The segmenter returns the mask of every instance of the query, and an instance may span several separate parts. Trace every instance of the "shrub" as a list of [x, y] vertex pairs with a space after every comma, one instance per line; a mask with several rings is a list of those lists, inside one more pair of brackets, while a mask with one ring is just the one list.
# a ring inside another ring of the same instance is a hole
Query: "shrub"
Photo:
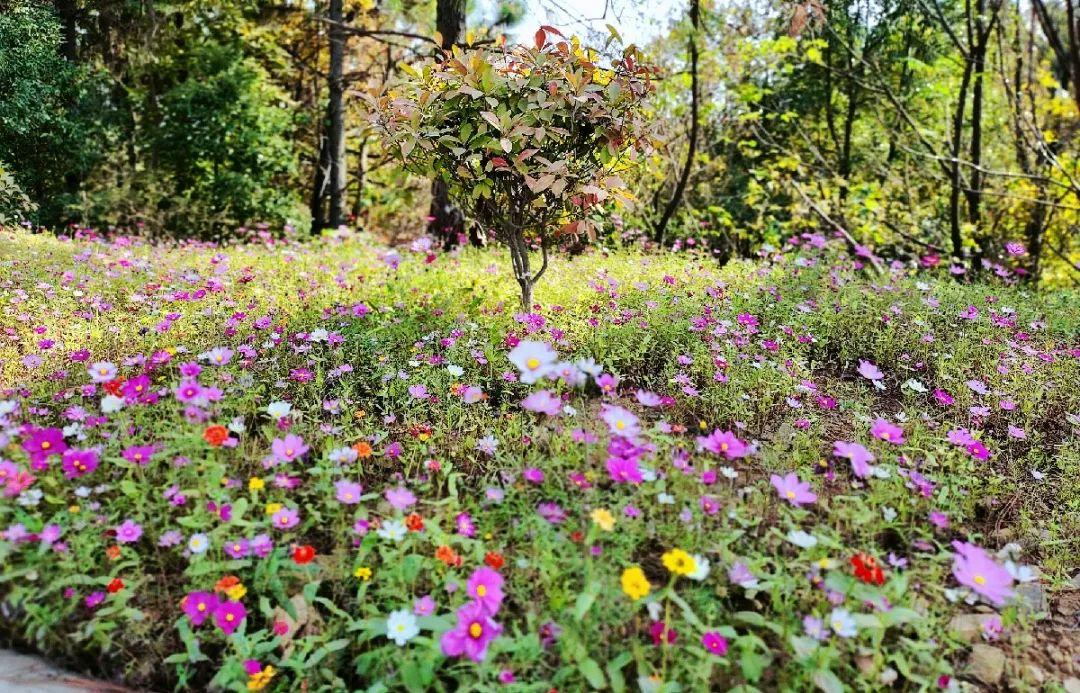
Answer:
[[[563, 36], [547, 26], [537, 32], [535, 46], [496, 46], [463, 50], [456, 47], [446, 59], [405, 68], [409, 77], [381, 97], [370, 99], [376, 122], [386, 133], [389, 145], [399, 147], [408, 169], [416, 174], [441, 176], [458, 204], [509, 248], [514, 272], [526, 311], [531, 307], [533, 287], [547, 269], [549, 245], [558, 234], [589, 233], [585, 214], [622, 184], [617, 175], [621, 162], [644, 146], [642, 105], [653, 89], [653, 68], [640, 63], [637, 49], [630, 45], [608, 70], [596, 66], [592, 52], [582, 49], [576, 38], [548, 42], [548, 31]], [[533, 275], [529, 259], [529, 243], [538, 243], [544, 258], [541, 268]]]

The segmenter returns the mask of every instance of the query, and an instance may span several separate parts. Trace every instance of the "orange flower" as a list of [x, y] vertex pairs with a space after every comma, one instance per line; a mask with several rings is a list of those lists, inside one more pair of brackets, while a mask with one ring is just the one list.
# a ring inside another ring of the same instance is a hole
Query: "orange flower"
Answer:
[[450, 547], [446, 545], [440, 545], [435, 552], [435, 558], [450, 567], [456, 567], [461, 565], [462, 561], [461, 557]]
[[369, 457], [373, 454], [373, 447], [366, 441], [360, 441], [352, 446], [361, 460]]
[[121, 549], [119, 545], [112, 545], [106, 549], [106, 556], [111, 560], [116, 560], [120, 558], [121, 554]]
[[203, 435], [204, 440], [212, 446], [217, 447], [221, 445], [228, 437], [228, 431], [224, 426], [218, 425], [214, 425], [206, 428]]
[[118, 377], [103, 384], [103, 389], [109, 394], [115, 396], [119, 396], [121, 392], [121, 389], [126, 379], [122, 377]]
[[500, 570], [505, 564], [505, 560], [501, 553], [492, 551], [486, 553], [484, 560], [485, 564], [496, 571]]
[[214, 590], [216, 592], [224, 592], [240, 584], [240, 579], [232, 575], [227, 575], [219, 580], [215, 585]]
[[410, 531], [417, 532], [424, 530], [424, 523], [422, 517], [416, 513], [412, 513], [406, 517], [405, 522], [406, 526]]

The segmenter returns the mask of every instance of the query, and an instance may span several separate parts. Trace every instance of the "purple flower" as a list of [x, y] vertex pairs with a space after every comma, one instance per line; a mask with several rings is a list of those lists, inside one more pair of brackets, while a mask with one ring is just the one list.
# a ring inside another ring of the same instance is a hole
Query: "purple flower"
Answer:
[[726, 655], [728, 648], [728, 643], [726, 639], [716, 631], [710, 631], [703, 634], [701, 641], [706, 650], [715, 655], [720, 656]]
[[415, 399], [425, 400], [431, 397], [425, 385], [421, 384], [409, 386], [408, 391], [411, 397]]
[[455, 518], [457, 533], [463, 536], [471, 538], [475, 536], [475, 526], [469, 513], [461, 512]]
[[272, 552], [274, 544], [268, 535], [264, 534], [256, 535], [251, 541], [250, 546], [252, 553], [260, 558], [266, 558]]
[[335, 482], [336, 498], [340, 503], [347, 505], [359, 504], [363, 489], [360, 483], [343, 479]]
[[385, 497], [392, 507], [398, 510], [403, 511], [409, 507], [416, 503], [417, 498], [414, 494], [403, 486], [392, 489], [387, 489], [384, 494]]
[[126, 519], [122, 524], [115, 528], [116, 536], [117, 541], [121, 543], [133, 543], [139, 540], [143, 532], [142, 527], [132, 519]]
[[567, 515], [563, 509], [556, 503], [552, 502], [542, 502], [537, 507], [537, 511], [540, 516], [551, 524], [559, 524], [563, 522], [567, 519]]
[[413, 609], [413, 613], [418, 616], [427, 616], [433, 613], [436, 607], [434, 599], [429, 595], [425, 595], [414, 600]]
[[873, 422], [871, 429], [871, 434], [880, 439], [896, 445], [905, 443], [904, 433], [902, 428], [880, 417]]
[[504, 597], [502, 586], [504, 581], [501, 575], [491, 568], [485, 566], [476, 569], [468, 579], [466, 590], [467, 594], [483, 607], [489, 615], [493, 616], [498, 612]]
[[280, 463], [289, 463], [305, 454], [310, 449], [301, 437], [291, 433], [286, 435], [283, 439], [276, 439], [272, 441], [271, 448], [271, 452], [273, 459]]
[[203, 399], [203, 390], [199, 383], [194, 380], [187, 379], [181, 382], [179, 386], [174, 390], [174, 394], [177, 400], [182, 403], [197, 403]]
[[282, 508], [273, 514], [271, 519], [274, 527], [283, 530], [287, 530], [296, 526], [299, 522], [299, 515], [296, 510], [289, 508]]
[[697, 438], [698, 448], [718, 455], [722, 455], [728, 459], [736, 459], [746, 456], [748, 450], [747, 445], [730, 431], [721, 431], [717, 429], [707, 436]]
[[225, 553], [230, 557], [234, 559], [241, 559], [247, 557], [250, 553], [250, 543], [247, 539], [241, 538], [225, 543], [224, 548]]
[[541, 469], [533, 467], [531, 467], [524, 470], [523, 475], [522, 475], [525, 480], [531, 483], [538, 484], [543, 483], [545, 476]]
[[188, 594], [182, 601], [182, 609], [194, 626], [200, 626], [213, 614], [220, 604], [219, 598], [214, 593], [202, 592], [197, 591]]
[[756, 589], [758, 586], [758, 580], [744, 563], [737, 562], [728, 569], [728, 577], [731, 582], [740, 586], [746, 589]]
[[87, 370], [92, 381], [96, 383], [106, 383], [115, 379], [118, 373], [116, 365], [108, 362], [97, 362], [92, 364]]
[[485, 658], [490, 642], [501, 634], [503, 628], [492, 619], [485, 608], [481, 603], [475, 601], [462, 606], [457, 613], [457, 626], [443, 634], [440, 641], [442, 651], [444, 655], [452, 657], [466, 656], [477, 663]]
[[792, 472], [782, 477], [778, 475], [771, 475], [770, 480], [779, 495], [796, 507], [815, 502], [818, 497], [811, 490], [811, 486], [808, 482], [804, 482], [799, 479], [796, 473]]
[[833, 453], [836, 457], [846, 458], [850, 461], [853, 472], [857, 477], [864, 478], [870, 474], [870, 463], [874, 462], [875, 458], [865, 447], [858, 443], [839, 441], [835, 441]]
[[951, 543], [956, 551], [953, 555], [953, 574], [959, 583], [970, 588], [995, 606], [1001, 607], [1012, 594], [1013, 577], [1006, 569], [995, 562], [982, 548], [970, 543], [955, 541]]
[[241, 602], [226, 601], [219, 603], [213, 614], [215, 624], [227, 635], [231, 635], [241, 624], [246, 618], [246, 609]]

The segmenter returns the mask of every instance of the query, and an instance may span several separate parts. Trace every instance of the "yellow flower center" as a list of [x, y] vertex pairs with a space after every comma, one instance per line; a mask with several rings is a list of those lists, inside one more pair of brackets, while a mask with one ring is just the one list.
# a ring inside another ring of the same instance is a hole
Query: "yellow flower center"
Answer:
[[286, 456], [292, 457], [295, 451], [291, 448], [288, 448], [285, 450]]
[[482, 597], [486, 596], [487, 592], [486, 586], [481, 584], [476, 587], [476, 593], [478, 597]]
[[786, 492], [786, 497], [789, 499], [795, 499], [796, 495], [797, 494], [793, 491], [790, 490]]
[[231, 613], [227, 613], [229, 614], [226, 614], [225, 619], [226, 621], [231, 622], [235, 620], [235, 616]]
[[620, 420], [616, 422], [616, 428], [620, 430], [624, 429], [626, 425], [625, 422], [624, 422]]
[[201, 612], [205, 611], [207, 608], [205, 602], [200, 602], [197, 606], [197, 610]]
[[986, 579], [984, 576], [980, 575], [975, 575], [973, 579], [975, 583], [979, 585], [983, 585], [986, 583]]
[[729, 448], [729, 444], [725, 442], [726, 443], [721, 443], [720, 448], [722, 452], [726, 452]]
[[535, 358], [531, 358], [527, 360], [526, 365], [530, 370], [534, 370], [538, 368], [540, 364], [539, 360]]
[[470, 636], [475, 639], [480, 637], [483, 632], [483, 628], [481, 624], [477, 622], [473, 622], [469, 627], [468, 631]]
[[51, 448], [51, 443], [48, 441], [43, 441], [41, 444], [41, 449], [43, 450], [47, 450]]

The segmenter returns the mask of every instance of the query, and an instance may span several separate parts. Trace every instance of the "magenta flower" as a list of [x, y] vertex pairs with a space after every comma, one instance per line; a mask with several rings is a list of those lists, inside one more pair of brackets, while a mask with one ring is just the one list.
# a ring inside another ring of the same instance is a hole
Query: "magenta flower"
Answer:
[[959, 583], [970, 588], [995, 606], [1001, 607], [1012, 594], [1013, 577], [1006, 569], [995, 562], [982, 548], [970, 543], [955, 541], [951, 543], [956, 551], [953, 555], [953, 574]]
[[535, 467], [531, 467], [524, 470], [523, 474], [523, 478], [530, 483], [538, 484], [543, 483], [545, 476], [542, 470]]
[[398, 510], [403, 511], [409, 507], [416, 503], [417, 498], [413, 493], [403, 486], [392, 489], [387, 489], [384, 494], [385, 497], [392, 507]]
[[734, 459], [746, 456], [749, 447], [731, 432], [717, 429], [708, 436], [697, 438], [697, 444], [699, 448], [723, 456], [728, 459]]
[[673, 644], [677, 638], [677, 632], [662, 621], [656, 621], [650, 627], [649, 631], [653, 641], [654, 646], [660, 646], [666, 641], [667, 644]]
[[343, 479], [335, 482], [336, 498], [340, 503], [347, 505], [359, 504], [363, 489], [360, 483]]
[[702, 644], [708, 652], [718, 656], [725, 656], [728, 650], [728, 643], [726, 639], [716, 631], [710, 631], [703, 634], [701, 640]]
[[154, 446], [129, 446], [123, 450], [121, 454], [124, 459], [130, 462], [141, 465], [145, 465], [149, 463], [154, 453]]
[[70, 480], [78, 478], [94, 472], [99, 467], [99, 457], [97, 451], [90, 449], [69, 449], [64, 452], [62, 462], [62, 467], [65, 477]]
[[808, 482], [804, 482], [799, 479], [796, 473], [792, 472], [782, 477], [778, 475], [771, 475], [770, 480], [779, 495], [796, 507], [800, 507], [804, 504], [814, 503], [818, 497], [811, 490], [811, 486]]
[[182, 609], [193, 625], [197, 627], [202, 625], [215, 611], [218, 607], [220, 602], [218, 597], [215, 594], [207, 592], [191, 592], [181, 602]]
[[452, 629], [444, 633], [440, 640], [441, 649], [444, 655], [452, 657], [466, 656], [477, 663], [485, 658], [489, 644], [502, 633], [502, 627], [491, 618], [483, 605], [474, 601], [461, 607], [457, 613], [457, 625]]
[[986, 460], [991, 454], [984, 444], [976, 440], [968, 444], [966, 447], [967, 452], [974, 458], [980, 460]]
[[273, 459], [280, 463], [286, 463], [291, 462], [305, 454], [310, 449], [301, 437], [291, 433], [286, 435], [284, 439], [275, 439], [271, 445], [271, 452]]
[[455, 523], [457, 533], [463, 536], [471, 538], [475, 536], [476, 531], [475, 526], [470, 514], [466, 512], [462, 512], [455, 516]]
[[504, 581], [501, 575], [491, 568], [485, 566], [476, 569], [468, 579], [466, 590], [467, 594], [483, 607], [489, 615], [493, 616], [498, 612], [504, 597], [502, 586]]
[[873, 422], [871, 429], [871, 434], [880, 439], [897, 445], [905, 443], [904, 433], [902, 428], [880, 417]]
[[609, 457], [606, 465], [613, 482], [620, 483], [639, 484], [643, 482], [643, 476], [637, 462], [636, 458]]
[[141, 526], [132, 519], [126, 519], [122, 524], [115, 528], [116, 536], [116, 540], [120, 543], [135, 543], [142, 535], [143, 531]]
[[35, 429], [23, 442], [22, 447], [28, 454], [32, 462], [42, 462], [50, 455], [61, 454], [69, 448], [63, 438], [63, 432], [58, 428]]
[[870, 463], [874, 462], [875, 458], [865, 447], [858, 443], [841, 441], [835, 441], [833, 454], [838, 457], [846, 458], [850, 461], [853, 472], [857, 477], [864, 478], [870, 474]]
[[540, 390], [529, 394], [519, 405], [528, 411], [546, 414], [550, 416], [557, 416], [562, 410], [562, 400], [547, 390]]
[[242, 624], [246, 617], [246, 609], [241, 602], [226, 601], [219, 603], [213, 614], [215, 624], [227, 635], [230, 635]]
[[174, 394], [177, 400], [182, 403], [196, 403], [203, 398], [203, 390], [199, 383], [194, 380], [187, 379], [181, 382], [179, 386], [174, 390]]

